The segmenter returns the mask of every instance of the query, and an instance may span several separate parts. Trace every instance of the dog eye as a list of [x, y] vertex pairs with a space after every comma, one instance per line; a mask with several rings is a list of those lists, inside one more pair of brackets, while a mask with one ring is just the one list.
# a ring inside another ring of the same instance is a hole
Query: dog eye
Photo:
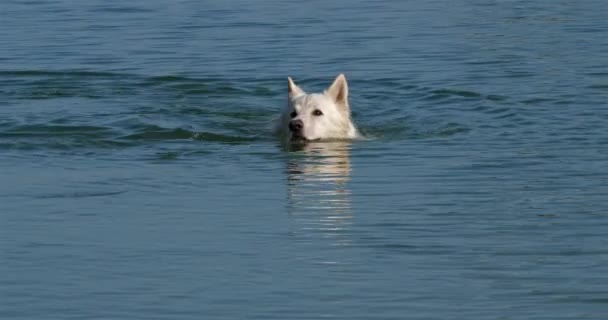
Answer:
[[294, 111], [290, 114], [291, 118], [293, 118], [297, 116], [297, 113]]
[[314, 110], [313, 113], [313, 115], [318, 116], [319, 116], [323, 115], [322, 111], [321, 111], [317, 109], [318, 110]]

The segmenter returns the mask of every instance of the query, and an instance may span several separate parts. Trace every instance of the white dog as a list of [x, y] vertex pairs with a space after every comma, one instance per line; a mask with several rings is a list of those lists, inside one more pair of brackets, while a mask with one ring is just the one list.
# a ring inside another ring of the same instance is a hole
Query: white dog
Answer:
[[303, 141], [327, 139], [351, 139], [356, 138], [360, 135], [351, 120], [348, 98], [348, 88], [345, 76], [341, 73], [329, 88], [322, 93], [316, 93], [308, 94], [295, 84], [292, 79], [288, 77], [288, 103], [276, 124], [276, 131], [293, 141]]

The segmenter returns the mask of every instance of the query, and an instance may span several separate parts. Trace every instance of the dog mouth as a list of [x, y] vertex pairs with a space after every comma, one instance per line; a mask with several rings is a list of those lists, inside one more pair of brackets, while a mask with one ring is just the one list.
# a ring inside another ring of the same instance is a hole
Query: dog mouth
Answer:
[[294, 142], [303, 142], [309, 140], [301, 134], [299, 133], [292, 132], [291, 137], [290, 135], [290, 140]]
[[300, 135], [292, 135], [289, 140], [291, 143], [298, 144], [304, 144], [321, 141], [323, 139], [316, 138], [318, 139], [310, 139]]

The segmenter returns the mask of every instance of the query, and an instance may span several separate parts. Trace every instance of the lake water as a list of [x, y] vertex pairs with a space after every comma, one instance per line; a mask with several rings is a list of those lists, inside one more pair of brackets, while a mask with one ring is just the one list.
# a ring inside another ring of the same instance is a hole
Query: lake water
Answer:
[[[608, 2], [604, 0], [508, 1], [361, 1], [150, 1], [2, 0], [0, 14], [0, 319], [608, 319]], [[309, 91], [322, 91], [342, 71], [348, 78], [354, 120], [369, 140], [285, 146], [269, 133], [270, 121], [285, 104], [288, 75]]]

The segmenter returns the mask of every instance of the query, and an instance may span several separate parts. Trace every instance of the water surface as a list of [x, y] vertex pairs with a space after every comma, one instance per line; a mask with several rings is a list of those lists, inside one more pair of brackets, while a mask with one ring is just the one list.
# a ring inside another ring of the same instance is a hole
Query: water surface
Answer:
[[[7, 1], [0, 3], [0, 313], [4, 319], [530, 319], [604, 319], [608, 317], [608, 170], [608, 19], [608, 4], [604, 1], [393, 1], [144, 1]], [[322, 91], [342, 71], [348, 76], [354, 120], [369, 140], [285, 145], [269, 134], [270, 122], [285, 103], [288, 75], [309, 91]]]

